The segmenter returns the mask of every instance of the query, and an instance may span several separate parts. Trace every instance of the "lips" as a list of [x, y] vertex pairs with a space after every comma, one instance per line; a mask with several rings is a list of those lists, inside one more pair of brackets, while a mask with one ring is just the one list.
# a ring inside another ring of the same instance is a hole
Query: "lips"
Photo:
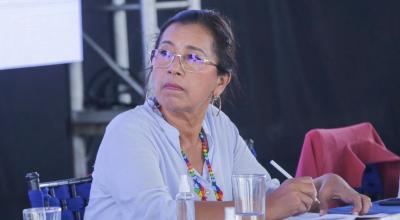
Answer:
[[182, 91], [183, 89], [182, 87], [177, 84], [173, 83], [168, 83], [164, 84], [163, 88], [165, 89], [174, 90]]

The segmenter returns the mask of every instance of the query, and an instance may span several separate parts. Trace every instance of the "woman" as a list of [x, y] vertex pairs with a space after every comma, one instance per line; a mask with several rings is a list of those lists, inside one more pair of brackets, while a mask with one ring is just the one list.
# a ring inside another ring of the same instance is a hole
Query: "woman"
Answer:
[[318, 210], [314, 202], [319, 198], [321, 212], [325, 212], [330, 203], [340, 201], [354, 204], [354, 212], [366, 214], [371, 204], [369, 198], [354, 191], [337, 175], [328, 175], [315, 179], [305, 177], [289, 180], [280, 185], [277, 180], [271, 179], [267, 172], [254, 158], [241, 137], [236, 127], [225, 114], [211, 104], [215, 102], [220, 106], [220, 98], [232, 79], [236, 79], [235, 42], [228, 20], [216, 12], [207, 10], [190, 10], [179, 13], [166, 22], [161, 29], [151, 57], [152, 69], [149, 85], [152, 95], [143, 105], [117, 116], [109, 125], [99, 150], [95, 165], [90, 201], [86, 211], [85, 219], [176, 219], [176, 204], [174, 199], [178, 191], [180, 174], [187, 174], [191, 177], [192, 187], [197, 194], [196, 209], [196, 219], [223, 219], [223, 207], [233, 206], [231, 175], [235, 173], [262, 173], [268, 176], [268, 186], [266, 215], [267, 219], [279, 219], [312, 210]]

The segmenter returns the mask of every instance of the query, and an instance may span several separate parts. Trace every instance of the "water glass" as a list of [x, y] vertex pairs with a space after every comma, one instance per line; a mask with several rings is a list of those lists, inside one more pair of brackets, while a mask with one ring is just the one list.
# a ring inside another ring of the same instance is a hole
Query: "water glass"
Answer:
[[232, 176], [233, 192], [235, 207], [235, 212], [236, 220], [252, 220], [265, 219], [265, 210], [266, 188], [266, 175], [262, 174], [237, 174]]
[[45, 207], [41, 208], [32, 208], [24, 209], [23, 212], [23, 220], [61, 220], [61, 208], [59, 207]]

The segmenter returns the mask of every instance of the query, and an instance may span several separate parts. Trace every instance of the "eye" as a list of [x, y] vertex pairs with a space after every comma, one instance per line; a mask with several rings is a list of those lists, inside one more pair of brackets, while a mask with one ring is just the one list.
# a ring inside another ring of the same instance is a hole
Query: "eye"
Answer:
[[172, 56], [172, 52], [168, 51], [169, 50], [159, 49], [158, 51], [158, 55], [165, 58], [168, 58]]
[[191, 63], [204, 63], [204, 59], [199, 56], [200, 55], [194, 54], [187, 54], [185, 57], [188, 62]]

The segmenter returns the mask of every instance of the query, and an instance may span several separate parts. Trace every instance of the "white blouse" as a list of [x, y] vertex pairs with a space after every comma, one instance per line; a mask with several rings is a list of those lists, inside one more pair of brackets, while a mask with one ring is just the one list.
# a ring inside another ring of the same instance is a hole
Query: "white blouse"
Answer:
[[[164, 120], [161, 114], [149, 98], [144, 104], [121, 114], [111, 121], [107, 128], [98, 152], [94, 168], [89, 204], [85, 212], [85, 219], [107, 219], [147, 219], [151, 220], [162, 219], [176, 219], [176, 204], [174, 199], [178, 191], [180, 174], [188, 174], [187, 166], [182, 157], [180, 150], [179, 131]], [[233, 201], [231, 178], [232, 174], [267, 174], [267, 180], [268, 192], [275, 189], [279, 186], [279, 181], [271, 178], [266, 169], [259, 164], [248, 148], [235, 126], [227, 116], [222, 112], [217, 116], [213, 115], [211, 111], [218, 111], [215, 107], [210, 105], [202, 125], [209, 144], [209, 157], [217, 184], [223, 192], [223, 201]], [[216, 201], [206, 164], [201, 175], [196, 171], [199, 181], [206, 189], [207, 200]], [[197, 200], [201, 199], [196, 195]]]

